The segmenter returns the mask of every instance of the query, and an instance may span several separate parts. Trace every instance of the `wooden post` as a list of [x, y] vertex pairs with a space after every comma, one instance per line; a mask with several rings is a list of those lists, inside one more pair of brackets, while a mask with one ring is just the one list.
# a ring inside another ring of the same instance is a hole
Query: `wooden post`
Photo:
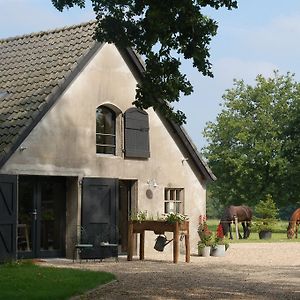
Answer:
[[236, 239], [239, 239], [239, 235], [238, 224], [238, 219], [235, 215], [234, 217], [235, 223], [236, 235]]
[[145, 231], [142, 231], [140, 234], [140, 260], [144, 260], [144, 255], [145, 239]]
[[179, 245], [179, 231], [178, 222], [176, 222], [175, 225], [175, 229], [173, 235], [173, 262], [176, 263], [178, 262], [178, 257], [179, 253], [178, 255]]
[[128, 244], [127, 255], [127, 259], [128, 261], [132, 261], [133, 255], [133, 244], [134, 240], [133, 235], [133, 224], [134, 223], [130, 222], [128, 224]]

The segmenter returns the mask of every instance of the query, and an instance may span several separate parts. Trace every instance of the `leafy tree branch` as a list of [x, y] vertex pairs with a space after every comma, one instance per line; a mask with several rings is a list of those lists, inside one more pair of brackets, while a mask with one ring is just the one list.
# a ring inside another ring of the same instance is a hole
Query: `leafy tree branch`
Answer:
[[[97, 21], [95, 36], [98, 41], [113, 43], [119, 47], [130, 47], [134, 49], [141, 55], [146, 57], [146, 69], [143, 79], [138, 83], [136, 98], [134, 103], [137, 107], [145, 109], [152, 107], [180, 124], [185, 123], [186, 118], [183, 112], [174, 110], [172, 103], [179, 100], [182, 95], [190, 95], [193, 90], [191, 83], [180, 70], [181, 58], [191, 59], [195, 68], [205, 76], [212, 76], [209, 49], [211, 38], [217, 33], [217, 23], [202, 13], [203, 8], [207, 6], [217, 9], [223, 7], [230, 9], [237, 7], [237, 1], [232, 0], [127, 0], [91, 0]], [[78, 5], [82, 9], [85, 5], [85, 0], [51, 0], [54, 6], [61, 11], [65, 8], [71, 8]]]

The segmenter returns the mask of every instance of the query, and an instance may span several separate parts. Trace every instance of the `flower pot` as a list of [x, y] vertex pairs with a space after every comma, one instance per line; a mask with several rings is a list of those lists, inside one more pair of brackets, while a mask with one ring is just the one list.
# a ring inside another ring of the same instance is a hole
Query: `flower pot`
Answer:
[[272, 232], [270, 231], [260, 231], [259, 234], [259, 238], [262, 239], [270, 239], [272, 235]]
[[205, 246], [203, 247], [198, 247], [198, 255], [201, 256], [205, 257], [209, 257], [211, 252], [211, 247], [209, 246]]
[[217, 245], [213, 247], [211, 252], [211, 256], [220, 257], [225, 256], [225, 245]]

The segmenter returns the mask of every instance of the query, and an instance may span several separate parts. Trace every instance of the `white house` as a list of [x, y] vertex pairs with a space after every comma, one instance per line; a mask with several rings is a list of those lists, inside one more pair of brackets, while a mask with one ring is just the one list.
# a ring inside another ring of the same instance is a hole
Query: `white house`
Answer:
[[[146, 211], [154, 217], [172, 211], [189, 215], [191, 249], [195, 251], [198, 239], [197, 228], [199, 215], [206, 214], [206, 184], [216, 179], [197, 151], [184, 129], [151, 109], [143, 112], [133, 106], [137, 83], [143, 74], [143, 65], [136, 53], [130, 49], [117, 49], [113, 44], [101, 44], [93, 40], [94, 22], [70, 27], [0, 40], [0, 234], [0, 260], [18, 257], [30, 258], [41, 257], [71, 257], [78, 226], [86, 228], [92, 238], [113, 228], [118, 228], [119, 251], [126, 254], [128, 218], [139, 211]], [[154, 239], [147, 239], [145, 251], [152, 251]]]

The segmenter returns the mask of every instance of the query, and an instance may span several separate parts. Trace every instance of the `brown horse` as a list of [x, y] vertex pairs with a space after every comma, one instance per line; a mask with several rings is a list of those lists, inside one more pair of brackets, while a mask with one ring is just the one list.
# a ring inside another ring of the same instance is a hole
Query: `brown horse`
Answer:
[[299, 237], [298, 236], [298, 228], [300, 224], [300, 208], [298, 208], [292, 213], [287, 230], [287, 236], [290, 240], [295, 234], [295, 238]]
[[230, 235], [230, 239], [233, 239], [232, 235], [231, 224], [232, 222], [235, 223], [235, 218], [237, 218], [238, 222], [241, 222], [243, 227], [243, 238], [246, 239], [250, 236], [250, 229], [252, 217], [252, 210], [250, 207], [243, 205], [239, 206], [235, 206], [231, 205], [225, 209], [224, 213], [220, 221], [220, 222], [222, 226], [224, 235], [226, 236], [229, 231]]

